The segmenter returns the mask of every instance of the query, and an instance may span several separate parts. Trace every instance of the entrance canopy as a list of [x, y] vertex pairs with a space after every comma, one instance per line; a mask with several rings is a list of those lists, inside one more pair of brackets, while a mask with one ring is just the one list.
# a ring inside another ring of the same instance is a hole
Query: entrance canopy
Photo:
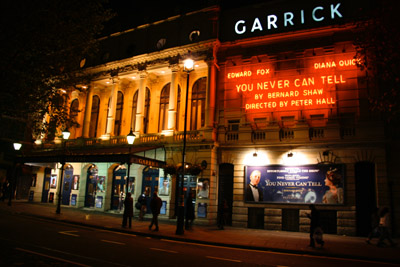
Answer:
[[161, 161], [156, 159], [136, 155], [134, 154], [144, 152], [155, 150], [162, 147], [134, 147], [128, 148], [122, 147], [124, 148], [102, 148], [89, 150], [72, 150], [68, 149], [64, 150], [45, 151], [28, 154], [17, 157], [17, 162], [29, 164], [36, 163], [72, 162], [109, 162], [139, 164], [158, 168], [162, 168], [166, 165], [165, 161]]

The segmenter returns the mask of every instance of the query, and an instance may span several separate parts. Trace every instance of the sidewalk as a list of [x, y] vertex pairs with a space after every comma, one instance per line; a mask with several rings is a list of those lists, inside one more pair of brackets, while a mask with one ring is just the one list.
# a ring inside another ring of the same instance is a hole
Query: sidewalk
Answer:
[[[322, 248], [312, 248], [308, 247], [309, 241], [309, 234], [307, 233], [276, 231], [230, 227], [225, 227], [225, 230], [220, 230], [215, 226], [204, 226], [194, 225], [192, 230], [187, 231], [182, 235], [176, 235], [176, 220], [160, 220], [160, 232], [149, 231], [148, 227], [151, 216], [146, 214], [147, 220], [143, 221], [139, 221], [135, 218], [132, 222], [132, 229], [121, 227], [122, 221], [122, 214], [103, 213], [87, 210], [61, 206], [61, 214], [56, 215], [56, 205], [37, 203], [31, 203], [24, 201], [13, 201], [10, 207], [6, 202], [0, 202], [0, 214], [6, 212], [39, 217], [82, 225], [114, 231], [125, 232], [130, 232], [137, 235], [152, 236], [150, 237], [168, 239], [213, 245], [222, 245], [231, 247], [292, 253], [356, 259], [395, 263], [400, 263], [400, 245], [394, 248], [390, 247], [380, 248], [374, 245], [369, 245], [365, 242], [366, 238], [362, 237], [352, 237], [324, 234], [325, 246]], [[399, 244], [399, 239], [395, 241]], [[372, 242], [375, 244], [376, 240]]]

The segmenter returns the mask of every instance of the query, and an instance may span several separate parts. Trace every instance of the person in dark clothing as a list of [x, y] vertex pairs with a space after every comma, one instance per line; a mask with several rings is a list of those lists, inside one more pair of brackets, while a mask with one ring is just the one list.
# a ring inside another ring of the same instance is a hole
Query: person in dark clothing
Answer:
[[380, 219], [379, 212], [379, 208], [375, 207], [371, 215], [371, 231], [369, 232], [368, 237], [366, 241], [369, 245], [371, 242], [371, 241], [373, 238], [378, 236], [379, 232], [379, 225]]
[[160, 210], [162, 205], [162, 201], [161, 198], [158, 197], [157, 192], [155, 192], [153, 193], [153, 197], [151, 200], [150, 205], [152, 213], [152, 218], [151, 223], [149, 226], [149, 230], [151, 230], [153, 225], [155, 225], [155, 231], [157, 231], [159, 230], [158, 221], [158, 215], [160, 214]]
[[[316, 230], [320, 230], [321, 227], [320, 222], [320, 214], [319, 212], [314, 205], [309, 205], [311, 212], [310, 214], [307, 214], [307, 217], [310, 218], [310, 242], [309, 246], [311, 247], [315, 247], [315, 239], [314, 235], [316, 231]], [[324, 245], [324, 241], [320, 240], [320, 245], [322, 246]]]
[[129, 220], [129, 228], [131, 228], [132, 219], [133, 215], [133, 198], [131, 197], [131, 193], [128, 193], [124, 203], [123, 221], [122, 226], [125, 228], [127, 225], [127, 220]]
[[142, 222], [147, 210], [147, 202], [148, 192], [147, 190], [139, 196], [138, 201], [140, 203], [140, 207], [139, 220]]
[[394, 242], [391, 237], [391, 233], [390, 229], [391, 227], [390, 222], [391, 222], [389, 209], [388, 207], [384, 207], [380, 212], [379, 217], [380, 215], [379, 229], [380, 235], [379, 240], [377, 244], [378, 247], [386, 247], [385, 240], [388, 240], [391, 246], [394, 247], [398, 244]]
[[192, 224], [195, 218], [195, 209], [193, 203], [193, 192], [191, 192], [186, 200], [186, 204], [185, 229], [188, 230], [192, 228]]

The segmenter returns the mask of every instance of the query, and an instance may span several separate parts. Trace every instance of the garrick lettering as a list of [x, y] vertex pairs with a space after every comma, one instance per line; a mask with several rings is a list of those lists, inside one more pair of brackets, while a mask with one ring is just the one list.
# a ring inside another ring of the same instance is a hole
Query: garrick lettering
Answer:
[[340, 10], [341, 3], [336, 4], [331, 4], [329, 7], [319, 6], [314, 7], [310, 13], [300, 10], [299, 15], [292, 12], [284, 12], [282, 18], [278, 18], [278, 16], [273, 14], [266, 15], [266, 19], [264, 24], [261, 22], [265, 20], [256, 17], [253, 21], [238, 20], [235, 24], [235, 33], [239, 35], [244, 34], [249, 30], [253, 33], [254, 32], [261, 32], [265, 30], [278, 29], [278, 21], [283, 20], [283, 27], [295, 26], [295, 19], [301, 23], [301, 24], [305, 24], [307, 18], [304, 16], [308, 15], [311, 17], [312, 21], [319, 22], [329, 19], [323, 15], [326, 14], [325, 9], [330, 9], [330, 19], [334, 20], [338, 18], [342, 18], [343, 16]]

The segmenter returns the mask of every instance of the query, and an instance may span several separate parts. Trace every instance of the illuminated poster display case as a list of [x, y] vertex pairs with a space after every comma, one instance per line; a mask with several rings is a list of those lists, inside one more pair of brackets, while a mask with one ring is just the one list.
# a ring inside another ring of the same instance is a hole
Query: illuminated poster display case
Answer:
[[345, 202], [344, 184], [345, 184], [345, 164], [314, 164], [316, 165], [292, 166], [277, 165], [265, 166], [245, 166], [245, 173], [246, 180], [245, 191], [245, 202], [271, 203], [279, 203], [312, 204], [343, 205]]

